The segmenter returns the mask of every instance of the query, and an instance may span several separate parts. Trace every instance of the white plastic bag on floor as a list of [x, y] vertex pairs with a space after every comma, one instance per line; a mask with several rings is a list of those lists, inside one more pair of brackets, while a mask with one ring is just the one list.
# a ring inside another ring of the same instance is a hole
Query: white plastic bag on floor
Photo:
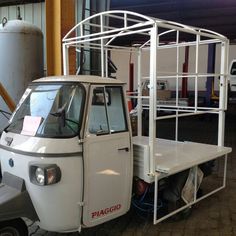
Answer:
[[[194, 190], [195, 168], [191, 168], [189, 172], [189, 175], [184, 186], [182, 190], [181, 196], [184, 202], [187, 204], [194, 201]], [[199, 167], [197, 167], [197, 190], [198, 190], [202, 181], [204, 173], [203, 175], [203, 173]]]

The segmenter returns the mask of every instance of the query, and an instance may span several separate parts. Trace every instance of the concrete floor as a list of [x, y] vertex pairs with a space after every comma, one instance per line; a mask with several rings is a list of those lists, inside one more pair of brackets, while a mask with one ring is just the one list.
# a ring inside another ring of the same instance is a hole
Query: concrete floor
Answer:
[[[125, 215], [119, 218], [104, 224], [100, 226], [89, 229], [86, 229], [80, 234], [86, 236], [94, 235], [101, 236], [116, 236], [120, 235], [125, 236], [191, 236], [229, 236], [236, 235], [236, 158], [236, 103], [235, 105], [230, 106], [226, 116], [226, 129], [225, 146], [229, 146], [233, 148], [233, 152], [229, 155], [228, 162], [227, 187], [221, 191], [204, 200], [193, 206], [192, 213], [187, 219], [183, 219], [178, 221], [174, 220], [167, 220], [156, 225], [152, 225], [152, 217], [148, 217], [144, 219], [137, 215], [133, 209]], [[217, 140], [216, 136], [217, 128], [217, 121], [216, 117], [209, 116], [205, 117], [200, 117], [192, 119], [186, 119], [180, 122], [180, 140], [189, 140], [199, 142], [216, 144]], [[169, 138], [173, 136], [169, 135], [174, 127], [174, 121], [163, 121], [158, 126], [158, 136], [164, 138]], [[38, 228], [34, 223], [29, 226], [30, 235], [38, 236], [42, 235], [53, 236], [61, 236], [65, 234], [47, 232]], [[220, 180], [222, 175], [221, 173], [213, 176], [217, 178], [207, 177], [205, 185], [207, 187], [214, 185]], [[76, 232], [72, 234], [67, 234], [73, 236], [78, 235]]]

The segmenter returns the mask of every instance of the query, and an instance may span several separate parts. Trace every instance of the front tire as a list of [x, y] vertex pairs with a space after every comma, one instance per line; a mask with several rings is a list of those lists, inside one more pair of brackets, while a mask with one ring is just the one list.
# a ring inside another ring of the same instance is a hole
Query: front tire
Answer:
[[28, 234], [28, 230], [27, 226], [23, 220], [19, 218], [20, 219], [15, 219], [7, 221], [0, 222], [0, 236], [27, 236]]

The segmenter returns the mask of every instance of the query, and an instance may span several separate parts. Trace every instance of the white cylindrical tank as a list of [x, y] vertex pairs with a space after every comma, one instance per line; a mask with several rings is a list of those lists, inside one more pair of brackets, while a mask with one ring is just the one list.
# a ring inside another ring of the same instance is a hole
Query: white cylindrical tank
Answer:
[[[0, 81], [7, 91], [15, 103], [17, 104], [29, 82], [35, 79], [42, 77], [44, 72], [43, 61], [43, 34], [41, 30], [37, 27], [25, 21], [19, 20], [14, 20], [8, 21], [4, 18], [0, 27]], [[0, 100], [0, 110], [10, 111], [1, 97]], [[0, 113], [0, 128], [2, 128], [6, 125], [7, 121]]]

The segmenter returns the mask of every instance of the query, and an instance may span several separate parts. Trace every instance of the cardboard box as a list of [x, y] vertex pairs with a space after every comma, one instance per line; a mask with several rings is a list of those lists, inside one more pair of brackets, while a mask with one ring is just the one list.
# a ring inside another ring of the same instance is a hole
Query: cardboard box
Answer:
[[[157, 100], [167, 100], [171, 98], [171, 91], [169, 90], [163, 90], [157, 89]], [[144, 96], [149, 96], [149, 89], [143, 89], [142, 94]]]

